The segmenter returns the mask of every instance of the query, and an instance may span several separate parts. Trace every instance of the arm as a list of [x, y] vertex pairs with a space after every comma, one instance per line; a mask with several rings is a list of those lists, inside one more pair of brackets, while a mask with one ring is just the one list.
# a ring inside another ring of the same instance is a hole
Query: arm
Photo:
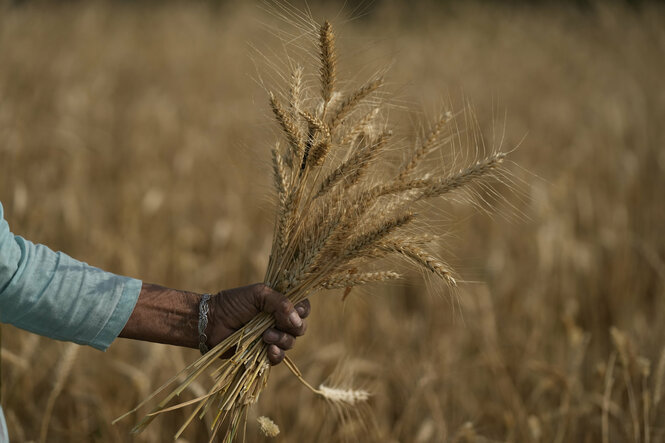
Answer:
[[[70, 341], [105, 350], [117, 336], [128, 338], [194, 348], [198, 348], [198, 311], [201, 294], [171, 289], [112, 274], [78, 261], [60, 252], [55, 252], [42, 245], [36, 245], [11, 233], [0, 203], [0, 321], [55, 339]], [[287, 298], [263, 285], [258, 284], [219, 292], [211, 298], [207, 334], [209, 347], [214, 346], [261, 312], [274, 314], [277, 325], [264, 333], [264, 341], [269, 345], [268, 356], [273, 365], [284, 359], [284, 351], [292, 347], [296, 337], [304, 333], [306, 326], [303, 320], [309, 313], [309, 304], [306, 300], [294, 307]]]
[[121, 331], [134, 308], [141, 288], [141, 281], [112, 274], [78, 261], [61, 252], [55, 252], [43, 245], [35, 244], [11, 233], [0, 203], [0, 321], [47, 337], [89, 345], [104, 351]]

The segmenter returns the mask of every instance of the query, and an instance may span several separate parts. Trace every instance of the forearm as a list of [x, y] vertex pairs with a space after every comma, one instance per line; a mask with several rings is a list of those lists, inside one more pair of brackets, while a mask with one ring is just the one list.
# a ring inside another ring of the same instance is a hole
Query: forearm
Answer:
[[136, 306], [119, 337], [193, 348], [198, 348], [199, 344], [198, 323], [198, 310], [201, 295], [196, 293], [171, 289], [153, 284], [143, 283], [142, 288]]

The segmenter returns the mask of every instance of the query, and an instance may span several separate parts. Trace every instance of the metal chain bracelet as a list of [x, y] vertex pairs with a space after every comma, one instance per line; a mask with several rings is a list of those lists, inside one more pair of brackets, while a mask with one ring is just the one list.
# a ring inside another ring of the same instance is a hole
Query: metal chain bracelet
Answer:
[[209, 302], [211, 295], [207, 293], [203, 295], [199, 304], [199, 317], [198, 321], [199, 343], [199, 348], [202, 355], [208, 352], [209, 349], [207, 343], [208, 338], [205, 332], [208, 324]]

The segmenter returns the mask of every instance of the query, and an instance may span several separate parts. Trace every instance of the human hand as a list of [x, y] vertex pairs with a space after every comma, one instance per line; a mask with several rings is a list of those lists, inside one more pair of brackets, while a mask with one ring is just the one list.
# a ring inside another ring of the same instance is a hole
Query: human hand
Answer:
[[211, 298], [208, 331], [208, 343], [211, 348], [239, 329], [261, 312], [272, 314], [275, 320], [275, 326], [267, 330], [263, 335], [263, 341], [269, 345], [267, 355], [271, 364], [275, 365], [281, 362], [285, 356], [285, 351], [291, 349], [294, 345], [297, 336], [302, 336], [305, 332], [307, 327], [306, 320], [310, 312], [310, 304], [308, 300], [303, 300], [294, 306], [289, 299], [280, 293], [263, 284], [251, 285], [222, 291]]
[[[283, 295], [262, 284], [255, 284], [248, 286], [222, 291], [211, 298], [209, 304], [208, 325], [206, 329], [207, 343], [210, 348], [221, 342], [261, 312], [272, 314], [276, 322], [275, 327], [268, 329], [263, 336], [264, 342], [269, 345], [267, 356], [271, 364], [278, 364], [285, 358], [285, 351], [293, 347], [296, 337], [304, 334], [306, 329], [306, 318], [310, 312], [309, 300], [304, 300], [295, 306]], [[199, 348], [198, 317], [201, 294], [168, 288], [150, 283], [143, 283], [136, 305], [119, 336], [125, 338], [161, 343], [192, 348]]]

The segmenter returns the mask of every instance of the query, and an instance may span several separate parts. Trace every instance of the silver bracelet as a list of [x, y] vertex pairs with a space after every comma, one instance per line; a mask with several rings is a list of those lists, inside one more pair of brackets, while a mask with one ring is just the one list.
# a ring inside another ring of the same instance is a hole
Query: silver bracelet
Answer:
[[206, 343], [208, 338], [205, 332], [208, 324], [208, 319], [209, 307], [208, 303], [211, 297], [210, 294], [204, 293], [199, 304], [199, 318], [198, 322], [199, 342], [199, 348], [202, 355], [208, 352], [209, 349]]

